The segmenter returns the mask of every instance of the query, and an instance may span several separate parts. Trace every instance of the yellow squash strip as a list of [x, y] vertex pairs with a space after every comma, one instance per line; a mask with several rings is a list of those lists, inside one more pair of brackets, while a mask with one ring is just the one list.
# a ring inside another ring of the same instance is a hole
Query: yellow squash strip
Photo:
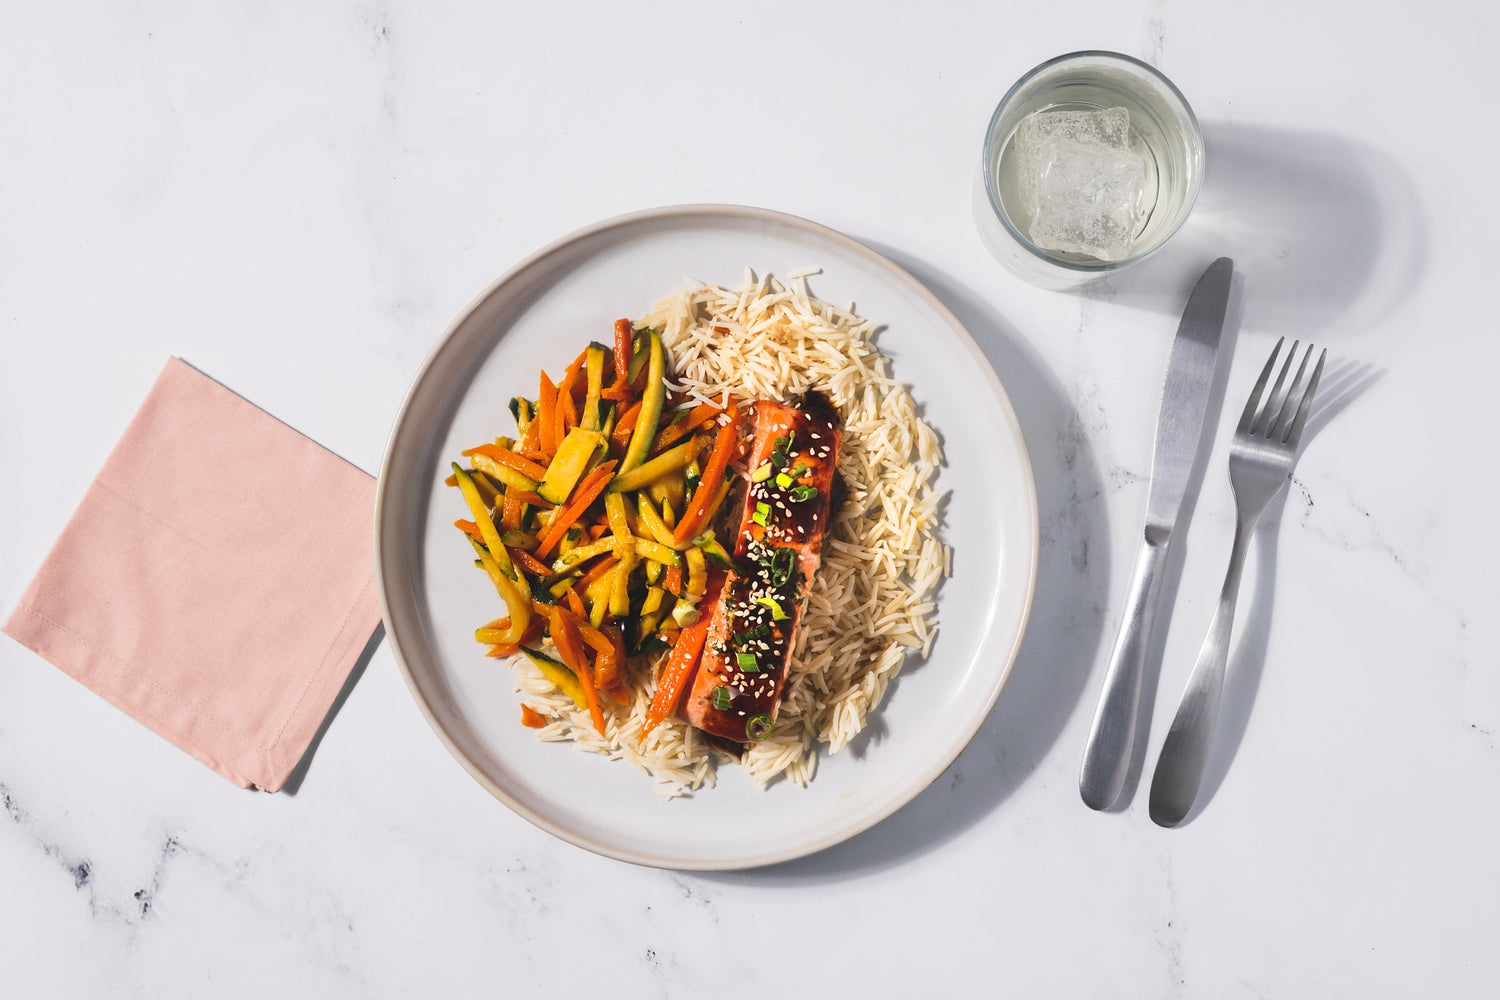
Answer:
[[451, 463], [457, 484], [478, 528], [485, 547], [507, 577], [513, 578], [515, 574], [509, 555], [504, 546], [494, 522], [473, 478], [455, 463]]
[[636, 537], [633, 541], [633, 549], [636, 556], [667, 566], [679, 565], [681, 557], [677, 551], [658, 542]]
[[694, 437], [625, 473], [616, 475], [607, 488], [609, 492], [616, 493], [639, 489], [659, 479], [677, 472], [690, 464], [696, 457], [702, 446], [702, 438]]
[[580, 420], [580, 426], [591, 431], [600, 431], [600, 420], [599, 415], [604, 363], [605, 346], [591, 342], [586, 350], [586, 368], [587, 388], [585, 405]]
[[662, 518], [649, 498], [643, 493], [637, 495], [637, 504], [640, 522], [645, 525], [647, 532], [658, 542], [671, 547], [675, 547], [675, 541], [672, 536], [672, 531]]
[[688, 573], [685, 590], [689, 596], [695, 598], [702, 596], [707, 586], [706, 559], [702, 550], [696, 546], [687, 550], [685, 554]]
[[545, 478], [541, 485], [533, 487], [542, 498], [554, 504], [563, 504], [588, 469], [592, 458], [606, 446], [606, 439], [596, 431], [576, 426], [568, 432], [547, 468]]
[[649, 342], [648, 346], [649, 356], [646, 383], [642, 393], [641, 408], [627, 449], [618, 469], [619, 473], [626, 473], [637, 467], [645, 460], [655, 435], [665, 401], [665, 352], [659, 335], [654, 330], [648, 329], [643, 332]]
[[524, 646], [521, 650], [541, 672], [568, 697], [572, 700], [579, 709], [588, 710], [588, 704], [582, 688], [573, 672], [562, 663]]
[[634, 537], [629, 524], [624, 498], [619, 492], [607, 492], [605, 498], [605, 512], [612, 534], [622, 540], [630, 540]]
[[633, 547], [624, 549], [620, 554], [620, 563], [615, 572], [615, 578], [609, 602], [609, 612], [619, 617], [627, 616], [630, 611], [629, 586], [629, 576], [639, 559]]
[[552, 569], [554, 573], [563, 573], [589, 559], [605, 553], [615, 553], [617, 540], [609, 535], [596, 541], [576, 547], [565, 554], [552, 563]]
[[[529, 594], [523, 593], [520, 586], [506, 574], [488, 550], [471, 539], [482, 566], [490, 577], [505, 605], [511, 620], [510, 629], [495, 641], [502, 643], [518, 643], [530, 624], [533, 612]], [[504, 552], [504, 545], [499, 545], [497, 550]]]
[[492, 479], [504, 484], [508, 488], [515, 488], [528, 491], [536, 491], [537, 483], [515, 470], [485, 455], [476, 453], [469, 458], [476, 469]]

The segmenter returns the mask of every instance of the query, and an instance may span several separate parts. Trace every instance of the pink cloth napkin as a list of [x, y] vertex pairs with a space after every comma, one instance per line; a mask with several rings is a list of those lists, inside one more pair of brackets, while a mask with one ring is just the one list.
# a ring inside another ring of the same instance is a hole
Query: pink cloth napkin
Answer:
[[302, 757], [380, 620], [371, 556], [374, 480], [368, 475], [174, 357], [166, 365], [4, 627], [4, 631], [144, 724], [242, 787], [278, 791]]

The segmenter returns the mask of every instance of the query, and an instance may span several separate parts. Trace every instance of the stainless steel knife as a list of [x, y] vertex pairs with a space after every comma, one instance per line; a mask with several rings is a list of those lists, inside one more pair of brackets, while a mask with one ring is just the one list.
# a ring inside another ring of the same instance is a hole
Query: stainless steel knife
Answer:
[[1233, 260], [1221, 257], [1209, 266], [1190, 295], [1170, 353], [1157, 428], [1142, 548], [1133, 573], [1125, 615], [1111, 657], [1099, 703], [1086, 746], [1080, 778], [1080, 792], [1085, 803], [1093, 809], [1106, 809], [1117, 800], [1125, 783], [1135, 739], [1142, 682], [1163, 567], [1196, 456], [1209, 403], [1233, 271]]

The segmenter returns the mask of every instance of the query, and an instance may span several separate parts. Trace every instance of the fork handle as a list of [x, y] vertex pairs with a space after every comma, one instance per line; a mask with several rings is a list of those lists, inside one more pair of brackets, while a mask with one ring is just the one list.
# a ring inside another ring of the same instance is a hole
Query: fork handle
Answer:
[[1167, 541], [1148, 537], [1137, 559], [1130, 587], [1126, 613], [1110, 659], [1101, 696], [1085, 750], [1080, 779], [1080, 793], [1086, 805], [1095, 809], [1107, 809], [1120, 797], [1127, 775], [1136, 733], [1142, 679], [1160, 585], [1160, 569], [1166, 558]]
[[1218, 715], [1231, 633], [1243, 568], [1249, 544], [1260, 516], [1237, 522], [1229, 566], [1216, 609], [1178, 709], [1163, 744], [1152, 781], [1149, 806], [1150, 817], [1161, 826], [1173, 827], [1182, 821], [1194, 803], [1204, 775]]

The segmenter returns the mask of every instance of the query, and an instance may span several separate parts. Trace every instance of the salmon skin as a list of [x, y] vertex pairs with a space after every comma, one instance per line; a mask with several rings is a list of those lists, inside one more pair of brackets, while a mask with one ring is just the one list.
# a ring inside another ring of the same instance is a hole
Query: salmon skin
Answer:
[[737, 568], [728, 573], [718, 601], [713, 606], [700, 663], [681, 713], [687, 722], [715, 737], [736, 744], [759, 742], [771, 734], [785, 687], [792, 650], [811, 580], [818, 567], [829, 518], [842, 430], [837, 413], [823, 394], [813, 392], [791, 405], [759, 400], [753, 407], [753, 435], [746, 467], [748, 475], [733, 550]]

